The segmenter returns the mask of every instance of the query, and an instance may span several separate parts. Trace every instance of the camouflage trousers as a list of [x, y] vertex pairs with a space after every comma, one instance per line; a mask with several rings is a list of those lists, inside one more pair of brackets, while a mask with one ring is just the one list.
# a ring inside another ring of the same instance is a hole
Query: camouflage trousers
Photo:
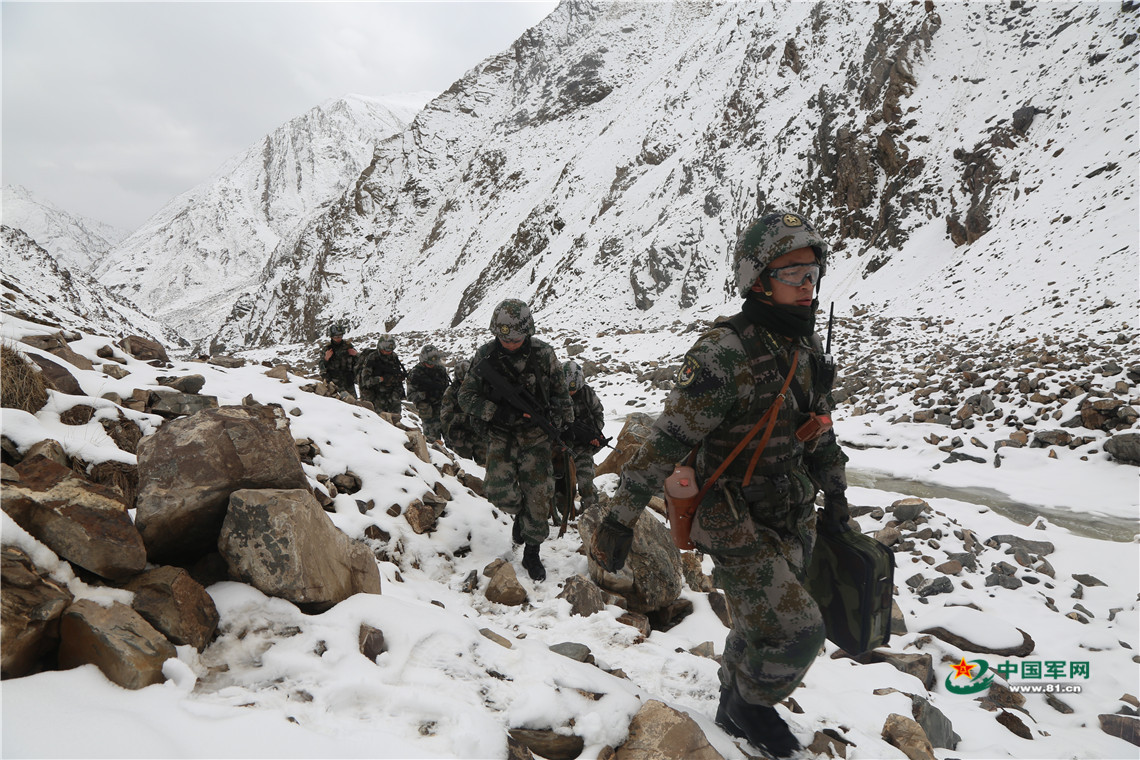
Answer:
[[484, 490], [486, 498], [498, 508], [521, 521], [522, 536], [525, 544], [541, 544], [549, 535], [549, 517], [554, 494], [551, 441], [538, 431], [526, 431], [516, 434], [493, 429], [490, 433], [486, 454], [487, 460]]
[[417, 411], [421, 418], [423, 432], [426, 439], [430, 442], [443, 439], [441, 416], [441, 404], [431, 404], [424, 402], [420, 402], [416, 404]]
[[809, 528], [807, 551], [801, 537], [761, 528], [758, 550], [744, 556], [711, 555], [714, 562], [713, 581], [724, 592], [731, 617], [732, 627], [726, 639], [723, 660], [719, 675], [722, 686], [736, 688], [746, 702], [771, 706], [790, 695], [799, 684], [820, 651], [825, 638], [824, 626], [818, 606], [803, 585], [815, 531]]
[[372, 403], [374, 408], [378, 412], [388, 412], [398, 418], [402, 413], [402, 396], [399, 388], [391, 388], [383, 386], [375, 387], [361, 388], [361, 398]]
[[474, 460], [477, 464], [486, 465], [486, 449], [487, 443], [486, 436], [479, 435], [466, 419], [459, 419], [457, 415], [444, 430], [444, 440], [450, 448], [462, 457]]
[[334, 375], [330, 374], [326, 380], [333, 383], [341, 390], [347, 392], [355, 398], [357, 394], [354, 377], [351, 373], [343, 375]]

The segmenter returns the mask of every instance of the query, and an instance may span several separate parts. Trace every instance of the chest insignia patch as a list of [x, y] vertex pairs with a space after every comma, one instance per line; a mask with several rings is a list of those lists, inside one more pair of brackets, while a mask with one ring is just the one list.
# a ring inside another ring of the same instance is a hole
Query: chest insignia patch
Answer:
[[695, 380], [700, 369], [700, 364], [696, 359], [690, 356], [686, 356], [684, 362], [678, 372], [676, 383], [679, 388], [687, 388]]

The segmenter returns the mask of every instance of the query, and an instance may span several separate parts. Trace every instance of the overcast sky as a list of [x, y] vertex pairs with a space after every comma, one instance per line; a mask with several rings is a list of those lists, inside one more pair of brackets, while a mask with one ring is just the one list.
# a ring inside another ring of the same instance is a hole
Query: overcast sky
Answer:
[[555, 0], [524, 2], [218, 2], [59, 3], [2, 1], [3, 101], [3, 184], [19, 184], [68, 212], [90, 217], [130, 232], [175, 196], [205, 180], [224, 162], [288, 120], [328, 100], [350, 93], [374, 96], [423, 91], [442, 92], [485, 57], [500, 52], [555, 8]]

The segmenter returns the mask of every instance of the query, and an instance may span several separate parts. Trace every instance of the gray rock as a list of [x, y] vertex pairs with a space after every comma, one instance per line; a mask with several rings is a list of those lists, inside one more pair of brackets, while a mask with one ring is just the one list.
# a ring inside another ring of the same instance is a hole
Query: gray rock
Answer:
[[891, 712], [886, 719], [881, 734], [882, 738], [888, 743], [898, 748], [911, 760], [936, 760], [932, 744], [920, 724], [911, 718]]
[[999, 586], [1008, 589], [1015, 590], [1020, 588], [1024, 584], [1018, 577], [995, 572], [985, 578], [985, 586]]
[[557, 598], [569, 600], [571, 606], [571, 615], [589, 616], [605, 609], [605, 601], [602, 589], [582, 575], [573, 575], [565, 581], [563, 590], [559, 593]]
[[250, 584], [264, 593], [319, 610], [328, 608], [356, 593], [381, 594], [381, 579], [375, 559], [363, 543], [352, 540], [334, 525], [308, 489], [244, 489], [232, 492], [218, 540], [218, 546], [232, 577]]
[[932, 746], [954, 750], [962, 738], [954, 731], [951, 721], [939, 710], [928, 702], [925, 698], [918, 696], [912, 696], [912, 714], [914, 719], [922, 728]]
[[519, 606], [527, 600], [527, 593], [518, 580], [517, 575], [511, 563], [503, 561], [497, 564], [493, 563], [494, 567], [485, 594], [486, 598], [491, 601], [509, 606]]
[[890, 511], [894, 517], [900, 522], [912, 521], [925, 512], [930, 510], [929, 504], [921, 499], [912, 497], [896, 501], [891, 505]]
[[943, 575], [933, 579], [926, 579], [921, 582], [915, 590], [916, 594], [920, 597], [927, 597], [939, 594], [952, 592], [954, 589], [953, 583], [949, 577]]
[[168, 362], [169, 358], [165, 349], [162, 345], [151, 339], [135, 335], [131, 335], [120, 340], [116, 345], [134, 358], [144, 361], [158, 360]]
[[156, 378], [156, 382], [161, 385], [172, 388], [180, 393], [189, 394], [199, 394], [205, 383], [205, 376], [198, 374], [193, 375], [170, 377], [162, 377]]
[[1086, 574], [1073, 574], [1073, 579], [1084, 586], [1088, 587], [1101, 586], [1107, 586], [1104, 582], [1094, 576]]
[[138, 490], [136, 523], [145, 543], [149, 559], [157, 564], [180, 564], [216, 550], [219, 532], [233, 491], [259, 488], [308, 489], [308, 483], [289, 430], [288, 419], [278, 406], [227, 406], [169, 422], [138, 443]]
[[[591, 558], [588, 563], [591, 578], [598, 586], [624, 596], [629, 611], [646, 613], [667, 607], [678, 598], [682, 590], [682, 568], [680, 553], [674, 544], [667, 528], [651, 514], [643, 511], [634, 527], [633, 545], [625, 567], [617, 575], [606, 572]], [[579, 520], [579, 531], [585, 544], [591, 542], [602, 517], [601, 505], [584, 513]]]
[[586, 663], [591, 656], [591, 652], [589, 647], [580, 643], [570, 642], [563, 642], [549, 647], [551, 651], [555, 652], [575, 661]]
[[561, 734], [549, 729], [528, 729], [514, 728], [509, 731], [510, 736], [530, 751], [548, 760], [575, 760], [581, 753], [585, 745], [584, 740], [579, 736]]
[[1041, 556], [1049, 555], [1055, 551], [1055, 546], [1051, 542], [1030, 540], [1007, 534], [991, 536], [987, 544], [997, 547], [1007, 543], [1011, 548], [1005, 552], [1009, 554], [1020, 550], [1030, 554]]
[[1133, 717], [1117, 714], [1100, 714], [1098, 718], [1102, 731], [1107, 734], [1120, 738], [1136, 746], [1140, 746], [1140, 719]]
[[169, 392], [153, 391], [148, 395], [147, 408], [150, 412], [164, 417], [168, 419], [190, 416], [207, 409], [218, 409], [218, 401], [216, 397], [196, 394], [188, 394], [175, 391]]
[[1140, 433], [1119, 433], [1112, 436], [1105, 441], [1103, 448], [1119, 462], [1135, 466], [1140, 466]]
[[922, 630], [921, 632], [935, 637], [966, 651], [999, 655], [1009, 657], [1026, 657], [1035, 650], [1035, 642], [1025, 631], [1018, 629], [1023, 637], [1022, 643], [1017, 646], [1005, 648], [994, 648], [983, 645], [977, 644], [957, 634], [951, 632], [941, 627], [933, 627]]

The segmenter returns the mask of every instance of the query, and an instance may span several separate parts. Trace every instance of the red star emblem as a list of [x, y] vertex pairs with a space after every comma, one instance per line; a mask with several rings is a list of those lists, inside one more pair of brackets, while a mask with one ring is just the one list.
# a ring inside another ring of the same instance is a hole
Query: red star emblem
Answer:
[[964, 675], [968, 678], [973, 677], [971, 676], [972, 670], [977, 666], [968, 663], [963, 656], [960, 662], [951, 666], [955, 671], [954, 679]]

